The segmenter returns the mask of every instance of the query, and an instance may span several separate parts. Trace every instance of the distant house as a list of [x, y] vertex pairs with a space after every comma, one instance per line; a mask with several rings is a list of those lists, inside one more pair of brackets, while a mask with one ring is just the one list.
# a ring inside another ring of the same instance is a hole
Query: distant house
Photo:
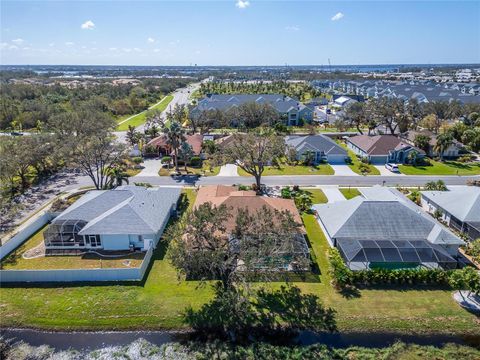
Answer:
[[157, 244], [170, 217], [176, 209], [181, 190], [177, 188], [147, 188], [135, 186], [124, 186], [111, 190], [96, 190], [88, 192], [54, 219], [44, 234], [44, 242], [47, 251], [60, 249], [67, 250], [81, 249], [86, 250], [121, 251], [137, 249], [142, 250], [147, 250]]
[[[298, 224], [302, 224], [302, 220], [293, 200], [263, 196], [259, 196], [253, 191], [239, 191], [235, 186], [214, 185], [209, 186], [203, 186], [199, 189], [194, 206], [196, 208], [203, 204], [208, 202], [217, 207], [222, 205], [226, 206], [232, 216], [224, 224], [226, 234], [225, 235], [229, 240], [232, 246], [235, 246], [236, 239], [232, 235], [236, 226], [236, 217], [240, 209], [248, 209], [252, 214], [257, 211], [261, 211], [266, 208], [273, 210], [289, 212]], [[309, 257], [309, 250], [304, 235], [306, 232], [302, 225], [297, 234], [292, 234], [294, 237], [294, 248], [288, 253], [278, 254], [281, 261], [278, 261], [283, 264], [283, 270], [292, 270], [291, 265], [291, 261], [296, 257]], [[290, 259], [286, 263], [284, 259]]]
[[388, 162], [399, 163], [407, 163], [409, 152], [416, 151], [419, 157], [426, 155], [424, 151], [415, 147], [393, 135], [377, 135], [373, 136], [365, 135], [357, 135], [346, 139], [347, 147], [353, 151], [356, 154], [362, 157], [366, 157], [373, 164], [384, 164]]
[[[424, 135], [430, 138], [429, 146], [427, 150], [427, 156], [433, 157], [440, 156], [439, 152], [435, 150], [435, 148], [437, 141], [437, 136], [432, 132], [427, 130], [423, 130], [419, 131], [410, 130], [400, 135], [403, 140], [412, 145], [414, 145], [415, 139], [418, 135]], [[456, 158], [460, 156], [460, 152], [464, 149], [464, 145], [454, 139], [453, 144], [443, 151], [443, 158]]]
[[228, 113], [243, 104], [254, 102], [260, 104], [269, 104], [276, 110], [284, 121], [286, 125], [293, 126], [298, 125], [302, 122], [311, 122], [313, 119], [313, 107], [309, 107], [302, 104], [298, 101], [290, 97], [279, 94], [230, 94], [224, 95], [212, 94], [198, 101], [197, 105], [190, 111], [190, 116], [194, 117], [200, 115], [202, 111], [216, 110], [220, 110]]
[[313, 152], [314, 154], [315, 163], [319, 163], [323, 161], [327, 161], [330, 163], [345, 163], [345, 159], [347, 155], [347, 151], [330, 138], [322, 134], [320, 135], [296, 136], [286, 136], [285, 139], [287, 146], [295, 149], [297, 153], [297, 158], [300, 160], [308, 152]]
[[413, 268], [417, 267], [438, 268], [457, 268], [457, 261], [458, 249], [464, 242], [428, 215], [422, 212], [415, 204], [399, 200], [394, 194], [390, 200], [370, 200], [358, 196], [350, 200], [341, 201], [329, 204], [319, 204], [313, 206], [318, 221], [327, 238], [330, 245], [338, 249], [348, 267], [353, 270], [359, 270], [377, 268]]
[[312, 106], [314, 107], [319, 106], [323, 106], [328, 105], [329, 102], [327, 98], [323, 97], [317, 97], [309, 100], [308, 103], [305, 104], [308, 106]]
[[[161, 135], [151, 140], [146, 144], [145, 148], [149, 149], [153, 148], [158, 156], [173, 156], [173, 150], [168, 141], [167, 137], [165, 135]], [[185, 140], [192, 148], [194, 156], [200, 156], [202, 151], [203, 136], [199, 134], [195, 134], [191, 135], [187, 135]]]
[[451, 227], [467, 235], [471, 241], [480, 238], [480, 188], [473, 186], [459, 186], [457, 187], [450, 187], [448, 191], [423, 191], [421, 194], [421, 204], [423, 209], [433, 214], [438, 210], [441, 214], [441, 219], [447, 223]]
[[354, 103], [358, 102], [358, 101], [346, 96], [340, 96], [334, 100], [334, 105], [338, 106], [342, 108], [345, 108], [353, 104]]

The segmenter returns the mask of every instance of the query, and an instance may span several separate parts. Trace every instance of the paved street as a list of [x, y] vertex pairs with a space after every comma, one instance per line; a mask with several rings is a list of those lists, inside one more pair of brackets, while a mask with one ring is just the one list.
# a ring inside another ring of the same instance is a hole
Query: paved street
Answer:
[[[307, 175], [305, 176], [268, 176], [262, 177], [262, 183], [269, 185], [298, 185], [307, 186], [323, 185], [360, 186], [372, 186], [377, 184], [391, 186], [423, 186], [426, 182], [431, 181], [443, 180], [448, 185], [465, 185], [468, 180], [479, 180], [480, 176], [466, 176], [462, 177], [458, 176], [337, 176]], [[254, 180], [250, 177], [228, 176], [218, 176], [198, 178], [197, 176], [188, 176], [175, 179], [168, 177], [146, 177], [138, 176], [134, 178], [136, 182], [147, 182], [153, 185], [203, 185], [222, 184], [226, 185], [239, 184], [251, 184]]]

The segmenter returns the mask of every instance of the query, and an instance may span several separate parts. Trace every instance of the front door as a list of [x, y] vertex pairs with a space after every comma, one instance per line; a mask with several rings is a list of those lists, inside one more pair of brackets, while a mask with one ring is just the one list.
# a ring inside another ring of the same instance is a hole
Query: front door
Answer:
[[96, 248], [100, 247], [101, 245], [100, 239], [99, 236], [95, 235], [87, 235], [86, 238], [86, 243], [87, 247]]

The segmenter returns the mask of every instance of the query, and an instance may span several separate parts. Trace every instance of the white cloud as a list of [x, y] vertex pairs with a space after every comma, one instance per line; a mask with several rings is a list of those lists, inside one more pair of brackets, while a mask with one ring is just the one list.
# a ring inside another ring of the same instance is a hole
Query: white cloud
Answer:
[[0, 49], [2, 49], [7, 48], [8, 44], [9, 43], [3, 42], [1, 43], [0, 44]]
[[24, 41], [23, 39], [19, 38], [12, 40], [12, 42], [19, 45], [23, 43]]
[[292, 26], [287, 26], [286, 25], [285, 30], [295, 32], [295, 31], [299, 31], [300, 29], [300, 27], [296, 25], [290, 25]]
[[73, 46], [74, 44], [74, 42], [65, 42], [65, 45], [68, 46]]
[[152, 51], [156, 53], [157, 53], [161, 51], [160, 49], [156, 48]]
[[236, 4], [235, 5], [236, 7], [240, 9], [244, 9], [248, 7], [249, 5], [250, 7], [250, 2], [247, 0], [237, 0]]
[[139, 48], [136, 48], [136, 47], [132, 49], [136, 52], [141, 52], [143, 51]]
[[117, 48], [115, 47], [110, 47], [109, 50], [112, 51], [117, 51]]
[[10, 50], [18, 50], [18, 47], [15, 45], [11, 45], [7, 48]]
[[334, 15], [331, 19], [333, 21], [337, 21], [343, 18], [344, 16], [344, 14], [340, 12], [338, 12], [338, 13]]
[[122, 48], [123, 51], [128, 53], [132, 51], [132, 49], [128, 48]]
[[90, 20], [88, 20], [82, 24], [81, 25], [81, 29], [88, 30], [93, 30], [95, 28], [95, 24]]
[[53, 43], [49, 43], [48, 46], [50, 47], [54, 47], [55, 45], [55, 43], [51, 42]]
[[148, 43], [154, 43], [155, 41], [155, 39], [151, 37], [150, 36], [147, 40]]

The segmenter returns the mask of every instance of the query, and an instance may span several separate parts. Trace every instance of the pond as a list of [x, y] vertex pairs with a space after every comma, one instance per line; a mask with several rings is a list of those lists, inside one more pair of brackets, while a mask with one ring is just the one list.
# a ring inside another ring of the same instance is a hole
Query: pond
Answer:
[[[133, 331], [111, 332], [53, 332], [25, 329], [2, 329], [0, 333], [4, 338], [19, 341], [23, 341], [33, 346], [48, 345], [58, 350], [74, 349], [78, 351], [94, 350], [111, 346], [120, 346], [127, 345], [140, 338], [158, 346], [173, 342], [182, 342], [188, 340], [191, 334], [185, 332], [163, 331]], [[406, 343], [412, 343], [420, 345], [426, 345], [441, 346], [447, 343], [453, 343], [480, 348], [480, 336], [460, 336], [441, 334], [435, 335], [410, 335], [394, 333], [353, 333], [319, 334], [304, 332], [296, 339], [299, 345], [309, 345], [317, 343], [324, 343], [331, 347], [342, 348], [353, 346], [372, 347], [387, 347], [399, 340]]]

